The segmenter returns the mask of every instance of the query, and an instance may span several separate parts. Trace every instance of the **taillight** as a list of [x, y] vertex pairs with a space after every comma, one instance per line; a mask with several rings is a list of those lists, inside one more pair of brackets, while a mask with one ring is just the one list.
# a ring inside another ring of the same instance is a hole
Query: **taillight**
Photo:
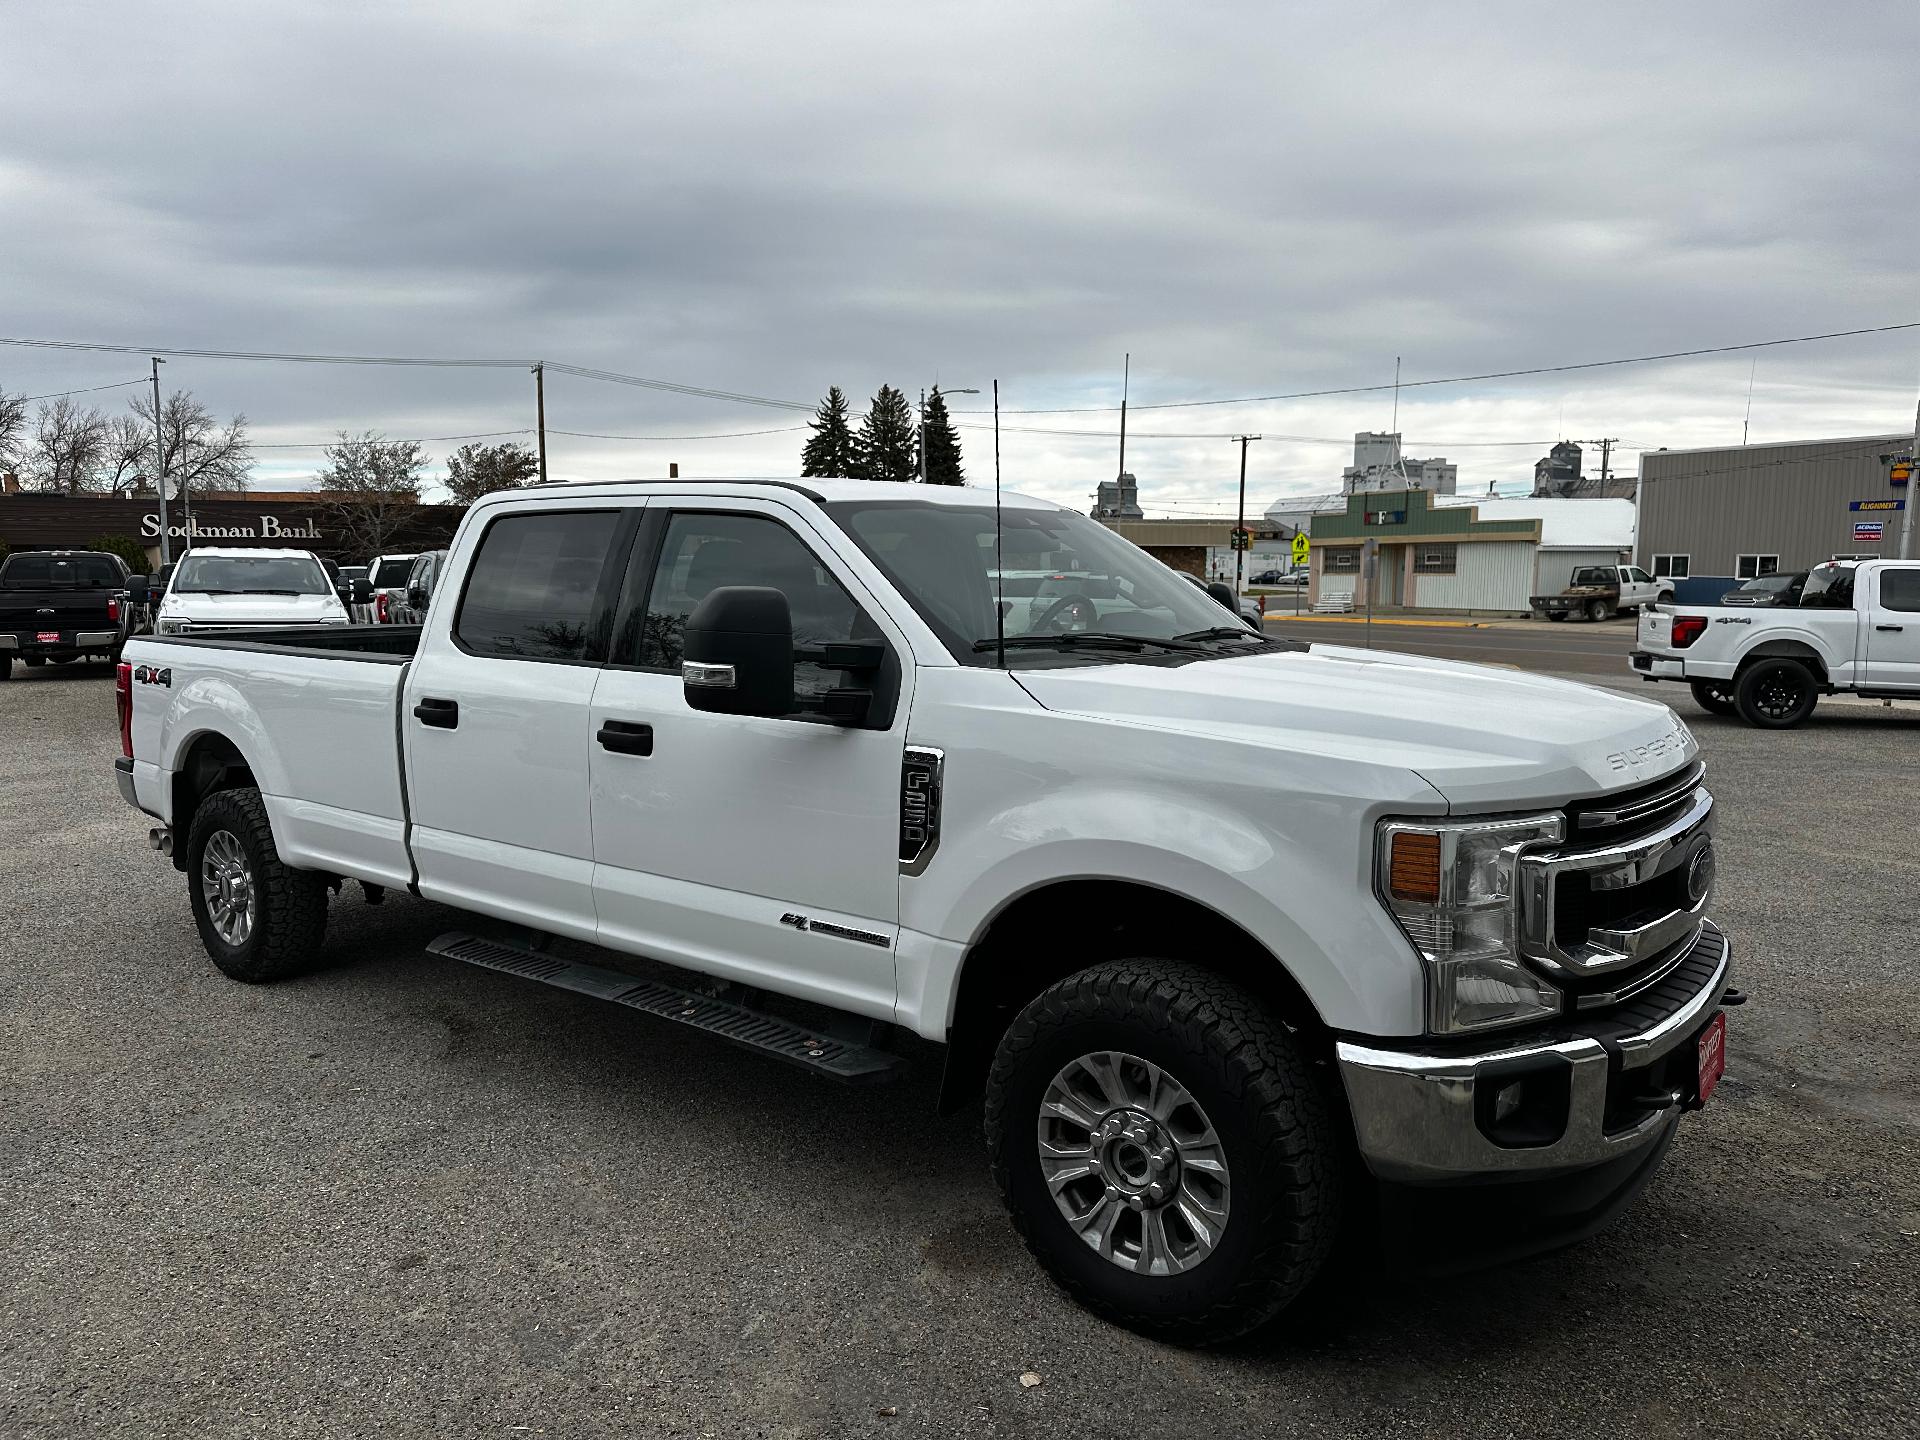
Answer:
[[387, 623], [389, 618], [389, 596], [384, 592], [380, 592], [375, 599], [376, 619], [377, 623]]
[[121, 615], [121, 603], [118, 596], [108, 598], [107, 613], [107, 619], [112, 622], [118, 623]]
[[130, 758], [134, 755], [131, 730], [132, 720], [132, 664], [124, 661], [116, 664], [115, 677], [115, 696], [123, 756]]
[[1707, 629], [1708, 621], [1705, 616], [1674, 616], [1671, 632], [1671, 644], [1675, 649], [1687, 648], [1697, 640]]

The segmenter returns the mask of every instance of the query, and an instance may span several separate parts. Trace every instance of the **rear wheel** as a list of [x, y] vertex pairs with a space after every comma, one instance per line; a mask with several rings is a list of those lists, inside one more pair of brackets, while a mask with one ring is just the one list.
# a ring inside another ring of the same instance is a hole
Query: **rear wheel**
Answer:
[[324, 877], [287, 866], [277, 854], [263, 800], [257, 790], [250, 787], [218, 791], [203, 801], [193, 816], [187, 869], [192, 909], [207, 953], [227, 976], [249, 982], [265, 982], [297, 974], [311, 964], [324, 937], [328, 893]]
[[1556, 622], [1564, 622], [1567, 617], [1565, 611], [1548, 611], [1546, 617], [1549, 621]]
[[1812, 713], [1818, 700], [1818, 685], [1812, 673], [1804, 663], [1790, 658], [1776, 658], [1757, 661], [1741, 674], [1735, 685], [1735, 703], [1740, 717], [1756, 727], [1784, 729], [1798, 725]]
[[1000, 1043], [987, 1090], [986, 1133], [996, 1178], [1027, 1247], [1069, 1295], [1099, 1315], [1144, 1333], [1195, 1345], [1223, 1341], [1263, 1325], [1303, 1292], [1325, 1263], [1337, 1236], [1343, 1176], [1330, 1104], [1296, 1039], [1254, 998], [1210, 973], [1175, 962], [1145, 959], [1102, 964], [1058, 982], [1023, 1009]]
[[0, 651], [0, 682], [10, 679], [14, 657], [12, 652]]
[[1610, 618], [1613, 608], [1604, 600], [1596, 599], [1587, 603], [1586, 610], [1587, 619], [1592, 622], [1602, 622]]
[[1733, 684], [1729, 682], [1710, 680], [1692, 680], [1690, 684], [1691, 693], [1696, 703], [1711, 713], [1724, 716], [1731, 716], [1737, 713]]

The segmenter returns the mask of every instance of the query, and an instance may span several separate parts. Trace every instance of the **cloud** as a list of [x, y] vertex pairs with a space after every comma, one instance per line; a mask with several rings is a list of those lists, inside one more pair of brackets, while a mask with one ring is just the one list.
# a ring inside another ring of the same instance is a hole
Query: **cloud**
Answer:
[[[1008, 406], [1116, 404], [1120, 355], [1132, 352], [1137, 401], [1312, 389], [1416, 378], [1539, 365], [1920, 318], [1909, 224], [1911, 131], [1871, 57], [1912, 53], [1920, 22], [1912, 7], [1612, 5], [1570, 17], [1554, 7], [960, 6], [443, 6], [16, 3], [9, 9], [9, 81], [0, 96], [0, 259], [9, 334], [237, 348], [549, 358], [809, 402], [834, 382], [863, 397], [882, 384], [1000, 385]], [[1752, 357], [1407, 393], [1399, 410], [1411, 451], [1455, 457], [1464, 489], [1525, 475], [1534, 453], [1446, 442], [1610, 435], [1679, 446], [1736, 438]], [[248, 413], [262, 442], [320, 441], [339, 428], [435, 436], [531, 425], [531, 379], [517, 372], [356, 370], [180, 360], [167, 373], [218, 408]], [[1755, 382], [1754, 438], [1889, 430], [1909, 419], [1920, 341], [1909, 335], [1761, 353]], [[1128, 454], [1150, 507], [1220, 505], [1234, 494], [1238, 453], [1224, 440], [1159, 437], [1250, 430], [1330, 439], [1389, 424], [1390, 396], [1136, 414]], [[550, 376], [549, 423], [562, 430], [674, 435], [763, 429], [771, 412]], [[790, 473], [802, 436], [648, 443], [553, 438], [560, 475]], [[1114, 438], [1033, 434], [1033, 428], [1113, 430], [1099, 415], [1023, 418], [1002, 437], [1008, 484], [1077, 504], [1114, 470]], [[1262, 496], [1327, 487], [1346, 460], [1341, 444], [1272, 440], [1254, 448], [1249, 491]], [[127, 358], [0, 352], [0, 386], [37, 391], [138, 371]], [[971, 474], [990, 475], [987, 432], [963, 431]], [[319, 459], [273, 450], [273, 484]]]

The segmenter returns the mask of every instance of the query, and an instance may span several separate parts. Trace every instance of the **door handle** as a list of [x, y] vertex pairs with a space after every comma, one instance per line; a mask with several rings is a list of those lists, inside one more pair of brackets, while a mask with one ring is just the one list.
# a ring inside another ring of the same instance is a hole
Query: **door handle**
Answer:
[[414, 708], [413, 713], [422, 724], [436, 728], [458, 728], [458, 704], [455, 700], [427, 698], [421, 700]]
[[1901, 625], [1877, 624], [1874, 629], [1881, 632], [1900, 632], [1905, 628]]
[[612, 752], [642, 756], [651, 756], [653, 752], [653, 727], [649, 724], [609, 720], [604, 722], [596, 737], [602, 747]]

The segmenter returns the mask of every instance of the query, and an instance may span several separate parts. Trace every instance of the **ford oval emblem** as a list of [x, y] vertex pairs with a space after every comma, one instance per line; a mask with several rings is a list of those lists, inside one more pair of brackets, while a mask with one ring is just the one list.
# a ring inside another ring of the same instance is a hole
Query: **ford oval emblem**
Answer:
[[1689, 863], [1686, 878], [1687, 892], [1692, 906], [1698, 906], [1704, 901], [1711, 889], [1714, 876], [1716, 861], [1711, 842], [1700, 846]]

